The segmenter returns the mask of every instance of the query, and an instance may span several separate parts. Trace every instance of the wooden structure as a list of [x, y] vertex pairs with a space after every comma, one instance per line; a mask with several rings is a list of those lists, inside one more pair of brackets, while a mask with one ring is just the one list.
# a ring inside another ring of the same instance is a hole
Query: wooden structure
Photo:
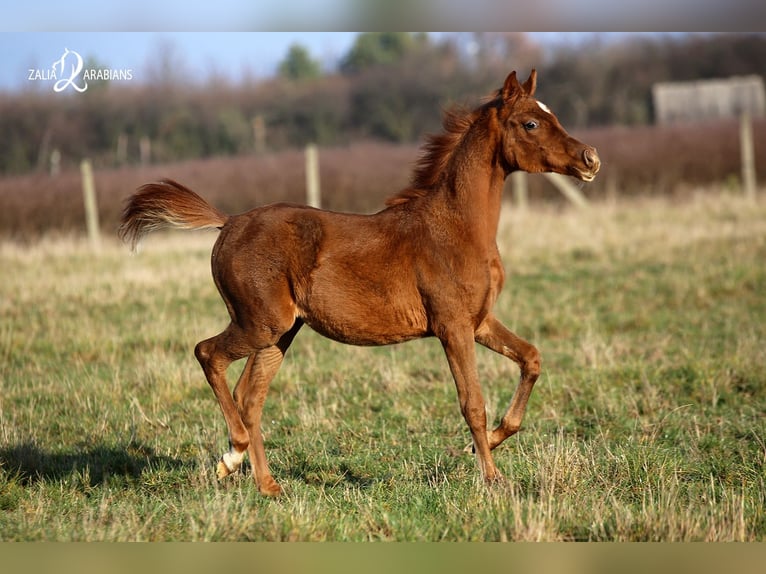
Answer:
[[766, 111], [766, 94], [763, 78], [757, 75], [745, 76], [687, 82], [658, 83], [653, 86], [652, 92], [656, 124], [667, 124], [683, 121], [694, 121], [725, 118], [736, 118], [746, 113], [753, 117], [762, 117]]

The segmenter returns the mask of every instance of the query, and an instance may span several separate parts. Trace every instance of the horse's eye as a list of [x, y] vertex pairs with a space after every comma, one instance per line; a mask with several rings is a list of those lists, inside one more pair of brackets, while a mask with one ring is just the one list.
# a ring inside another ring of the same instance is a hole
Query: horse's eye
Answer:
[[538, 123], [535, 121], [528, 121], [523, 124], [523, 127], [528, 131], [534, 130], [538, 127]]

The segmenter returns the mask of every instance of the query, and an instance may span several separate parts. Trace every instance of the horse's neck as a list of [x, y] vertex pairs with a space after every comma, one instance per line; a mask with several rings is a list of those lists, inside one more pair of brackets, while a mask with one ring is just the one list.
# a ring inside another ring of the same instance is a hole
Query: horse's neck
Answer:
[[[495, 247], [505, 173], [501, 165], [494, 161], [495, 145], [471, 145], [477, 142], [464, 142], [472, 151], [468, 153], [456, 155], [456, 159], [449, 167], [448, 177], [445, 182], [444, 195], [448, 208], [460, 219], [465, 231], [490, 248]], [[482, 138], [483, 134], [471, 134], [467, 137]]]

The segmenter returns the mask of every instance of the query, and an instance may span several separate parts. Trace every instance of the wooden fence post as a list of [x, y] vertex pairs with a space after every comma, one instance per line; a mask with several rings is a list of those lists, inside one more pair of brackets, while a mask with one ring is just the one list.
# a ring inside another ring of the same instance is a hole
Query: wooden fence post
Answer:
[[151, 142], [150, 138], [146, 136], [142, 136], [139, 141], [140, 161], [141, 165], [148, 165], [151, 161]]
[[100, 247], [100, 235], [98, 215], [92, 166], [89, 159], [83, 159], [81, 163], [81, 170], [84, 202], [87, 230], [92, 249], [96, 252]]
[[520, 171], [515, 171], [511, 173], [511, 180], [512, 192], [516, 203], [516, 207], [521, 211], [526, 210], [528, 205], [528, 197], [527, 176], [526, 172]]
[[118, 135], [115, 155], [116, 163], [119, 165], [126, 163], [127, 159], [128, 137], [123, 131]]
[[580, 208], [584, 208], [588, 206], [588, 201], [578, 188], [565, 176], [557, 173], [544, 173], [547, 179], [553, 183], [571, 203]]
[[50, 176], [54, 177], [58, 176], [60, 172], [61, 154], [58, 148], [54, 148], [50, 155]]
[[756, 198], [756, 180], [752, 126], [749, 112], [743, 112], [740, 117], [740, 139], [741, 161], [742, 184], [745, 197], [750, 201], [754, 202]]
[[254, 148], [254, 152], [258, 154], [263, 153], [266, 148], [266, 127], [263, 115], [259, 114], [252, 119], [252, 124]]
[[617, 203], [618, 197], [618, 193], [617, 184], [618, 174], [616, 168], [612, 167], [605, 176], [606, 180], [605, 187], [606, 185], [606, 199], [609, 204], [614, 205]]
[[308, 144], [305, 149], [306, 163], [306, 184], [307, 204], [312, 207], [320, 208], [321, 204], [320, 193], [320, 186], [318, 160], [318, 153], [316, 144]]

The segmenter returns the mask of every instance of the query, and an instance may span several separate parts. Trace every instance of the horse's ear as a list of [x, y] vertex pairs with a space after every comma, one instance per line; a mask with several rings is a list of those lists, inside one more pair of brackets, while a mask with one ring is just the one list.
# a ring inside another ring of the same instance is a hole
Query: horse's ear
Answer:
[[528, 96], [533, 96], [535, 92], [536, 88], [536, 75], [537, 77], [536, 69], [532, 69], [529, 77], [523, 85], [522, 87]]
[[504, 101], [508, 101], [513, 97], [518, 94], [521, 89], [521, 85], [519, 83], [516, 75], [516, 71], [512, 71], [508, 76], [505, 81], [504, 85], [501, 91], [501, 94]]

